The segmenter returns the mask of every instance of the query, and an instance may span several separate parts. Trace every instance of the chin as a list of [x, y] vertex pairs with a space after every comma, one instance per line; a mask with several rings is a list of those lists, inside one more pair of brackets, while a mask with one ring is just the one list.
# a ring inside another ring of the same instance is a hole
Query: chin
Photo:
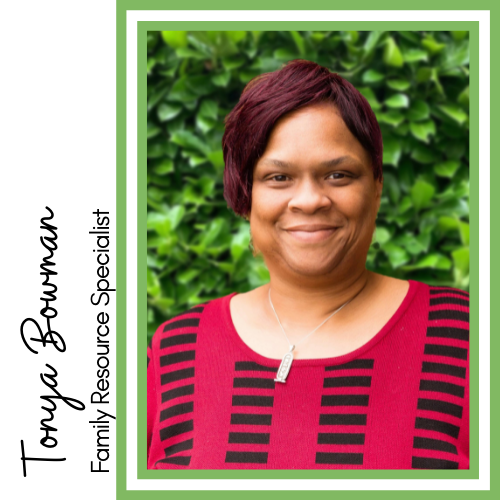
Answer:
[[299, 256], [293, 259], [285, 258], [282, 260], [288, 269], [301, 276], [306, 277], [323, 277], [331, 273], [337, 266], [339, 259], [333, 258], [330, 253], [327, 257], [319, 255], [312, 255], [310, 254], [306, 256]]

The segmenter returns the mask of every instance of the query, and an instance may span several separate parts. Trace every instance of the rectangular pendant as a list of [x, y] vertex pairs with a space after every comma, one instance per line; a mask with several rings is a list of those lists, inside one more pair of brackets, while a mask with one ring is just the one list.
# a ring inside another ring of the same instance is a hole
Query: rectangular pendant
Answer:
[[274, 379], [275, 382], [285, 383], [292, 364], [293, 358], [293, 348], [284, 356], [277, 373], [277, 378]]

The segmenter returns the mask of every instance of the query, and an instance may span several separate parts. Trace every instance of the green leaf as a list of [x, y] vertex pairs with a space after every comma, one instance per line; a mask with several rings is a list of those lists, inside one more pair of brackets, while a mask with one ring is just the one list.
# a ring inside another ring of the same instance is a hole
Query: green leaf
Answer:
[[404, 196], [401, 201], [398, 208], [398, 212], [399, 214], [403, 214], [413, 207], [411, 199], [409, 196]]
[[448, 216], [441, 216], [438, 221], [438, 228], [442, 233], [446, 233], [452, 231], [457, 230], [459, 222], [456, 218]]
[[163, 298], [156, 298], [153, 302], [153, 304], [157, 307], [162, 310], [166, 310], [175, 304], [176, 302], [174, 299], [162, 297]]
[[247, 32], [245, 31], [227, 31], [226, 33], [229, 38], [235, 43], [237, 43], [246, 38]]
[[445, 51], [441, 54], [440, 63], [441, 72], [443, 73], [452, 70], [456, 70], [455, 75], [461, 77], [463, 74], [461, 67], [469, 64], [469, 44], [467, 40], [462, 42], [453, 44], [448, 44]]
[[151, 74], [153, 69], [157, 62], [154, 58], [148, 58], [147, 63], [147, 74], [149, 75]]
[[432, 253], [425, 256], [412, 265], [406, 266], [405, 265], [404, 270], [409, 271], [420, 269], [431, 268], [429, 269], [447, 270], [451, 269], [452, 263], [450, 259], [443, 255], [438, 253]]
[[431, 72], [431, 81], [434, 82], [436, 88], [439, 93], [443, 98], [445, 95], [445, 93], [438, 76], [438, 70], [437, 68], [433, 68]]
[[197, 115], [196, 120], [196, 125], [199, 130], [203, 133], [207, 133], [209, 131], [213, 129], [217, 122], [213, 119], [209, 118], [207, 118], [201, 115]]
[[420, 67], [417, 72], [416, 79], [418, 83], [426, 82], [430, 80], [432, 76], [432, 68], [424, 67]]
[[225, 165], [223, 155], [223, 151], [221, 150], [216, 150], [218, 151], [213, 151], [208, 154], [207, 157], [209, 160], [217, 170], [223, 169]]
[[453, 104], [446, 104], [438, 106], [441, 111], [461, 125], [461, 124], [465, 123], [468, 119], [468, 115], [459, 107]]
[[365, 57], [369, 56], [374, 50], [375, 49], [380, 38], [384, 32], [382, 31], [371, 31], [368, 35], [363, 48], [365, 53]]
[[168, 100], [171, 101], [182, 102], [184, 103], [195, 100], [197, 99], [197, 95], [187, 87], [187, 77], [182, 77], [175, 82], [170, 90], [168, 94]]
[[168, 86], [163, 86], [152, 92], [151, 95], [148, 95], [148, 99], [147, 110], [149, 111], [155, 107], [156, 105], [165, 95], [168, 92], [169, 88]]
[[395, 41], [392, 37], [389, 37], [386, 42], [384, 49], [383, 58], [384, 63], [390, 66], [399, 67], [403, 66], [404, 62], [403, 57], [399, 48]]
[[412, 101], [411, 105], [407, 112], [407, 119], [414, 121], [420, 121], [429, 118], [430, 114], [430, 109], [427, 103], [421, 100]]
[[432, 199], [435, 193], [435, 188], [430, 184], [422, 180], [417, 180], [413, 187], [410, 190], [410, 195], [412, 199], [414, 207], [418, 211], [423, 208], [427, 207]]
[[429, 120], [425, 122], [410, 122], [410, 130], [413, 136], [419, 140], [428, 144], [430, 136], [434, 136], [436, 133], [436, 128], [433, 120]]
[[432, 35], [428, 35], [421, 42], [424, 48], [431, 54], [436, 54], [442, 51], [446, 46], [446, 44], [437, 42]]
[[362, 87], [358, 88], [358, 90], [366, 99], [370, 105], [373, 110], [381, 109], [380, 108], [381, 106], [376, 97], [372, 89], [368, 87]]
[[220, 218], [216, 218], [211, 222], [206, 230], [202, 236], [201, 243], [207, 247], [211, 245], [216, 239], [227, 225], [227, 220]]
[[147, 268], [147, 294], [153, 297], [156, 297], [160, 295], [161, 291], [160, 283], [156, 274], [149, 268]]
[[190, 48], [179, 48], [174, 52], [176, 52], [176, 56], [180, 59], [185, 59], [190, 58], [194, 59], [201, 60], [207, 59], [207, 56], [203, 53], [196, 50], [194, 50]]
[[425, 164], [430, 164], [436, 162], [438, 158], [436, 154], [432, 149], [421, 144], [417, 143], [412, 146], [411, 151], [411, 158], [420, 163]]
[[148, 122], [147, 129], [147, 139], [150, 139], [158, 135], [161, 131], [162, 130], [158, 127], [149, 123]]
[[166, 215], [171, 224], [171, 229], [174, 230], [176, 229], [182, 220], [186, 211], [185, 207], [181, 205], [176, 205], [171, 208]]
[[454, 40], [459, 41], [460, 41], [468, 37], [468, 31], [450, 31]]
[[147, 157], [150, 158], [158, 158], [162, 157], [166, 154], [167, 154], [168, 147], [168, 143], [163, 141], [161, 142], [150, 142], [149, 140], [147, 148]]
[[176, 281], [181, 284], [186, 285], [194, 280], [200, 274], [200, 270], [196, 269], [188, 269], [176, 275]]
[[239, 260], [246, 250], [247, 251], [249, 248], [250, 236], [247, 228], [245, 228], [245, 231], [241, 231], [233, 235], [230, 249], [232, 258], [235, 262]]
[[367, 84], [374, 83], [381, 81], [385, 79], [385, 75], [373, 69], [369, 69], [363, 73], [362, 78], [363, 83]]
[[405, 119], [404, 115], [397, 111], [391, 110], [385, 113], [377, 113], [376, 116], [379, 123], [385, 123], [395, 127], [400, 125]]
[[359, 38], [359, 34], [358, 31], [345, 31], [340, 33], [344, 41], [350, 44], [353, 44], [357, 42]]
[[207, 176], [204, 176], [199, 179], [198, 184], [203, 195], [209, 197], [211, 197], [214, 193], [215, 184], [215, 180], [211, 177]]
[[305, 53], [305, 43], [303, 38], [299, 32], [297, 31], [290, 31], [290, 35], [291, 35], [295, 44], [296, 45], [300, 55], [304, 55]]
[[466, 107], [470, 106], [469, 105], [469, 86], [467, 86], [459, 95], [457, 99], [458, 102], [462, 105]]
[[213, 84], [219, 87], [227, 87], [228, 84], [231, 78], [231, 73], [228, 71], [222, 73], [216, 74], [211, 77], [211, 80]]
[[206, 157], [200, 156], [190, 153], [188, 157], [189, 166], [193, 168], [197, 166], [207, 162], [207, 161]]
[[403, 31], [398, 31], [398, 35], [406, 40], [408, 40], [413, 45], [418, 44], [420, 40], [420, 33], [418, 32], [401, 30]]
[[273, 53], [273, 57], [278, 60], [286, 61], [297, 58], [296, 57], [296, 52], [292, 50], [285, 48], [278, 48], [280, 49], [276, 49]]
[[161, 175], [165, 175], [165, 174], [173, 172], [174, 168], [174, 164], [172, 160], [173, 159], [167, 158], [169, 159], [165, 159], [157, 166], [156, 166], [154, 170], [156, 174]]
[[217, 119], [218, 117], [218, 104], [214, 100], [206, 99], [201, 103], [201, 105], [198, 114], [206, 118]]
[[438, 164], [434, 166], [434, 171], [438, 176], [443, 177], [452, 178], [460, 166], [460, 163], [457, 161], [450, 160]]
[[402, 248], [390, 242], [386, 242], [382, 247], [388, 258], [391, 265], [393, 269], [400, 267], [405, 264], [410, 260], [409, 254]]
[[399, 183], [396, 177], [389, 173], [384, 173], [384, 191], [388, 192], [391, 202], [395, 205], [399, 200], [401, 195], [401, 191]]
[[199, 138], [192, 133], [186, 130], [180, 130], [171, 135], [171, 140], [172, 142], [184, 148], [193, 149], [198, 151], [206, 155], [210, 154], [210, 148]]
[[424, 50], [416, 49], [410, 49], [406, 51], [405, 50], [403, 57], [405, 62], [412, 63], [410, 62], [424, 61], [428, 61], [428, 54]]
[[186, 47], [188, 43], [187, 36], [187, 31], [162, 31], [161, 33], [162, 37], [166, 44], [175, 49], [182, 47]]
[[228, 57], [222, 59], [222, 64], [224, 68], [228, 71], [238, 68], [244, 65], [246, 61], [246, 59], [241, 56], [237, 55], [235, 56]]
[[461, 277], [463, 277], [469, 274], [469, 248], [462, 248], [452, 252], [452, 256], [455, 268], [459, 273]]
[[401, 157], [402, 149], [400, 141], [388, 139], [384, 141], [383, 154], [383, 164], [393, 165], [393, 166], [397, 167], [399, 163]]
[[157, 111], [158, 119], [162, 122], [171, 120], [179, 115], [183, 108], [181, 104], [167, 103], [163, 103], [158, 106]]
[[250, 71], [242, 70], [238, 72], [238, 74], [239, 78], [242, 83], [246, 84], [251, 80], [260, 74], [259, 71], [252, 70]]
[[410, 82], [407, 80], [395, 79], [393, 80], [389, 80], [388, 79], [387, 84], [391, 89], [399, 91], [404, 91], [410, 88]]
[[206, 75], [197, 75], [186, 79], [186, 87], [191, 91], [198, 96], [203, 96], [212, 93], [214, 89], [214, 86], [212, 82], [210, 77]]
[[378, 243], [382, 245], [386, 243], [391, 239], [391, 235], [390, 231], [386, 228], [385, 227], [377, 226], [375, 232], [374, 243]]
[[387, 107], [394, 108], [407, 108], [409, 105], [409, 99], [407, 95], [403, 94], [395, 94], [385, 100], [385, 104]]
[[461, 240], [463, 245], [469, 246], [470, 236], [470, 228], [468, 223], [466, 222], [460, 221], [459, 224], [459, 229]]
[[216, 264], [218, 268], [219, 268], [223, 271], [228, 274], [233, 274], [235, 270], [235, 265], [234, 263], [218, 262]]
[[350, 70], [354, 68], [358, 65], [357, 61], [353, 61], [341, 60], [340, 63], [345, 69]]

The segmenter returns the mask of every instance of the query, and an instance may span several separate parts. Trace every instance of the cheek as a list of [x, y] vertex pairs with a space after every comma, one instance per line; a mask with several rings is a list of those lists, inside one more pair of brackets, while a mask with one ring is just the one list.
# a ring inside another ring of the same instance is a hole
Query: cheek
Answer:
[[274, 223], [286, 209], [287, 204], [282, 195], [278, 192], [264, 189], [255, 188], [252, 192], [252, 215], [256, 223]]
[[371, 196], [363, 189], [359, 189], [355, 190], [343, 190], [338, 193], [335, 200], [338, 210], [344, 213], [348, 217], [354, 219], [364, 219], [372, 213], [374, 209], [374, 204]]

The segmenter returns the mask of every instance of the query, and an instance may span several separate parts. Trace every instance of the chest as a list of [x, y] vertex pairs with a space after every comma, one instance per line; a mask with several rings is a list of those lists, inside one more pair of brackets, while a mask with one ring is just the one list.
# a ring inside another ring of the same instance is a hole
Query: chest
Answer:
[[289, 328], [285, 328], [286, 337], [275, 318], [248, 314], [246, 309], [237, 304], [233, 318], [233, 323], [241, 340], [251, 349], [262, 356], [281, 361], [289, 349], [289, 342], [296, 347], [293, 352], [294, 359], [312, 359], [331, 358], [344, 355], [354, 351], [367, 343], [381, 331], [395, 313], [400, 304], [399, 300], [383, 305], [376, 305], [366, 308], [354, 308], [351, 314], [339, 321], [334, 317], [312, 334], [309, 333], [315, 328], [306, 327], [296, 328], [291, 333]]

